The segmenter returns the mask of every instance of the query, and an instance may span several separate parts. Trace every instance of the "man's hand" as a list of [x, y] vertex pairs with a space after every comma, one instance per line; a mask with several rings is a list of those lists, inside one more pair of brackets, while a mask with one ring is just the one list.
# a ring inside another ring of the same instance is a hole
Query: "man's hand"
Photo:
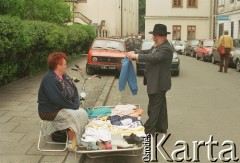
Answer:
[[134, 53], [134, 51], [129, 51], [131, 52], [127, 52], [126, 56], [131, 60], [136, 60], [137, 58], [137, 54]]

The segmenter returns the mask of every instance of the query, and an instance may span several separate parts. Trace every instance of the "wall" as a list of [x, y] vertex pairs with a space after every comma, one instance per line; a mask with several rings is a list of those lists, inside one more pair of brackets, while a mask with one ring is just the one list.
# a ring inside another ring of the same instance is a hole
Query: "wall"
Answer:
[[[101, 20], [105, 20], [105, 25], [102, 30], [108, 30], [109, 34], [109, 36], [124, 35], [130, 34], [132, 33], [136, 34], [138, 31], [138, 0], [87, 0], [87, 3], [79, 3], [75, 11], [81, 12], [84, 15], [91, 19], [93, 24], [100, 24]], [[121, 11], [122, 13], [122, 19], [121, 16]], [[120, 5], [123, 4], [123, 6]], [[121, 9], [122, 6], [122, 11]]]
[[[149, 39], [152, 37], [148, 32], [153, 30], [154, 24], [160, 23], [163, 24], [167, 25], [168, 31], [172, 33], [172, 26], [175, 25], [180, 25], [181, 27], [181, 39], [183, 40], [187, 40], [187, 27], [188, 25], [192, 25], [196, 26], [196, 38], [198, 39], [211, 38], [211, 32], [210, 28], [211, 28], [210, 24], [212, 20], [211, 19], [210, 14], [211, 16], [211, 11], [210, 9], [211, 5], [211, 1], [207, 0], [199, 0], [198, 3], [198, 8], [187, 8], [187, 0], [183, 0], [183, 7], [181, 8], [172, 8], [172, 0], [167, 1], [163, 0], [149, 0], [151, 1], [146, 1], [146, 6], [145, 29], [145, 37]], [[172, 39], [172, 34], [168, 35], [168, 39]]]

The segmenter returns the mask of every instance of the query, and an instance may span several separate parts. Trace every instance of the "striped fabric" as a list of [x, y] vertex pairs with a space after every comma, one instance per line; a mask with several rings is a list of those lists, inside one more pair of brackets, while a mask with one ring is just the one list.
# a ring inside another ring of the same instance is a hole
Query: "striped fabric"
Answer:
[[79, 141], [83, 133], [84, 133], [85, 127], [89, 122], [88, 116], [86, 111], [84, 109], [80, 108], [78, 110], [66, 109], [61, 109], [53, 121], [48, 121], [48, 123], [44, 123], [43, 130], [43, 136], [50, 135], [54, 132], [60, 130], [69, 129], [67, 128], [72, 128], [76, 135], [77, 145]]

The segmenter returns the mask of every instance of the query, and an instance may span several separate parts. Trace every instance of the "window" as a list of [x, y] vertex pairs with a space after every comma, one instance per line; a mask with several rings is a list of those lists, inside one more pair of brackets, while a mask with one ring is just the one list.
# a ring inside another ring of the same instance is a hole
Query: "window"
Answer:
[[172, 0], [172, 7], [182, 7], [182, 0]]
[[188, 1], [187, 6], [189, 8], [197, 8], [198, 7], [197, 2], [197, 0], [188, 0], [187, 3]]
[[196, 36], [196, 26], [188, 26], [187, 29], [187, 36], [188, 40], [193, 40], [197, 38], [195, 38]]
[[219, 25], [219, 31], [218, 36], [219, 38], [222, 34], [223, 35], [224, 28], [224, 24], [222, 23], [220, 24]]
[[218, 0], [218, 6], [223, 6], [225, 2], [225, 0]]
[[174, 25], [172, 29], [173, 29], [172, 33], [174, 33], [172, 35], [172, 39], [175, 40], [181, 40], [181, 26], [178, 25]]

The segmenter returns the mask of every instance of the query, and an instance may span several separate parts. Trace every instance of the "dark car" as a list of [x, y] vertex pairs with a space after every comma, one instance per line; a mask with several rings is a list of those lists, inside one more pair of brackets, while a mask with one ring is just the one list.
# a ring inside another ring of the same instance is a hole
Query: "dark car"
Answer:
[[198, 44], [199, 44], [200, 40], [188, 40], [186, 44], [186, 53], [185, 51], [186, 55], [187, 56], [196, 57], [196, 54], [195, 49]]
[[211, 61], [212, 57], [212, 48], [214, 45], [215, 40], [213, 39], [207, 39], [205, 40], [200, 40], [199, 44], [197, 45], [195, 49], [196, 53], [196, 58], [197, 60], [201, 59], [206, 62], [207, 61]]
[[[214, 46], [212, 48], [212, 56], [211, 60], [212, 58], [212, 63], [215, 64], [220, 62], [220, 56], [217, 50], [217, 47], [219, 40], [220, 39], [216, 40]], [[230, 52], [229, 66], [231, 67], [235, 67], [235, 65], [233, 61], [233, 58], [235, 54], [234, 55], [235, 51], [235, 48]], [[233, 39], [233, 46], [236, 47], [238, 47], [237, 43], [239, 39]]]
[[89, 76], [90, 75], [94, 74], [95, 70], [117, 70], [117, 73], [119, 73], [121, 69], [123, 60], [126, 54], [126, 48], [125, 43], [124, 41], [119, 39], [105, 38], [95, 38], [88, 53], [87, 61], [86, 66], [86, 72]]
[[[180, 60], [178, 56], [178, 53], [175, 51], [173, 54], [173, 56], [171, 70], [172, 75], [174, 75], [179, 76], [180, 70]], [[154, 44], [155, 43], [151, 40], [143, 40], [140, 50], [143, 53], [148, 54], [148, 53]], [[136, 61], [136, 65], [137, 75], [142, 75], [144, 72], [146, 63], [144, 62], [140, 62]], [[174, 47], [170, 41], [169, 41], [172, 46]]]

